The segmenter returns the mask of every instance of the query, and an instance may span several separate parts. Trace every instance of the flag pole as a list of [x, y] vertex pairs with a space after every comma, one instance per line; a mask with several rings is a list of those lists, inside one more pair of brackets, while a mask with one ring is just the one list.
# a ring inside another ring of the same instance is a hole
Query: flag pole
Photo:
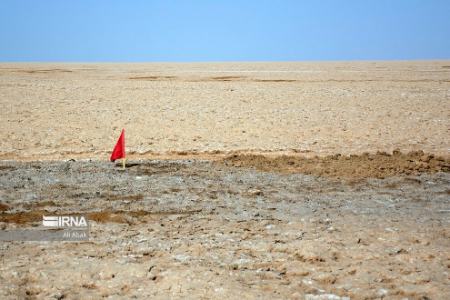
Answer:
[[122, 160], [122, 169], [125, 170], [126, 162], [126, 160], [125, 156]]

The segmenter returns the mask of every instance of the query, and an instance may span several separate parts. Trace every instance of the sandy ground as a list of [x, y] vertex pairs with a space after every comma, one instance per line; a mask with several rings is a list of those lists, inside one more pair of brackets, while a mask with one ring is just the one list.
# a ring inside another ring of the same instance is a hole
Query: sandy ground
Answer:
[[450, 61], [436, 62], [411, 62], [293, 63], [101, 64], [0, 64], [0, 125], [2, 132], [0, 146], [2, 158], [64, 158], [69, 157], [106, 158], [122, 128], [126, 128], [128, 150], [142, 157], [174, 151], [221, 151], [240, 150], [263, 151], [297, 151], [322, 155], [331, 154], [359, 154], [363, 152], [392, 151], [397, 148], [403, 151], [420, 150], [431, 153], [448, 155], [450, 147]]
[[450, 240], [449, 173], [421, 174], [414, 176], [393, 177], [348, 183], [310, 175], [261, 172], [253, 169], [230, 167], [218, 162], [182, 160], [178, 161], [136, 161], [125, 171], [106, 162], [62, 162], [2, 163], [0, 173], [1, 195], [4, 205], [0, 218], [3, 230], [40, 224], [43, 210], [54, 214], [85, 213], [93, 223], [90, 242], [0, 242], [0, 298], [7, 299], [18, 297], [84, 299], [105, 297], [122, 298], [269, 299], [447, 299], [450, 295]]
[[[450, 61], [436, 62], [265, 63], [161, 64], [0, 64], [0, 125], [2, 129], [0, 144], [0, 230], [35, 228], [41, 224], [43, 215], [85, 214], [91, 223], [91, 240], [86, 242], [0, 242], [0, 299], [130, 299], [297, 299], [316, 300], [379, 299], [450, 299]], [[120, 131], [124, 126], [129, 160], [125, 171], [107, 160]]]

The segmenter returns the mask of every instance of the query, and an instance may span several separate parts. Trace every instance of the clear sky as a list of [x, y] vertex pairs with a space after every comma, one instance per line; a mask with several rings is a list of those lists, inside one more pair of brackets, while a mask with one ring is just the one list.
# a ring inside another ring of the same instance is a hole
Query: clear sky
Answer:
[[124, 1], [82, 0], [0, 0], [0, 61], [205, 61], [289, 61], [330, 60], [395, 60], [418, 59], [450, 59], [450, 0], [295, 0], [291, 1], [257, 0]]

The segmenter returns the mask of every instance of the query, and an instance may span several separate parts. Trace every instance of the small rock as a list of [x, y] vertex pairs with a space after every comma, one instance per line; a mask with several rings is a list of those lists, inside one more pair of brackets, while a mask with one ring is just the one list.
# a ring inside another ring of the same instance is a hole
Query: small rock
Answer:
[[51, 297], [58, 300], [64, 299], [65, 298], [65, 294], [61, 293], [62, 292], [58, 292]]
[[247, 191], [247, 194], [251, 196], [262, 196], [263, 194], [263, 192], [261, 190], [257, 189], [251, 189]]
[[435, 156], [431, 155], [425, 155], [427, 154], [423, 155], [420, 157], [420, 161], [425, 162], [429, 163], [428, 162]]
[[377, 291], [377, 296], [380, 297], [384, 297], [388, 294], [388, 290], [382, 288]]
[[179, 254], [178, 255], [174, 255], [173, 258], [178, 261], [181, 262], [185, 262], [189, 260], [190, 260], [190, 256]]

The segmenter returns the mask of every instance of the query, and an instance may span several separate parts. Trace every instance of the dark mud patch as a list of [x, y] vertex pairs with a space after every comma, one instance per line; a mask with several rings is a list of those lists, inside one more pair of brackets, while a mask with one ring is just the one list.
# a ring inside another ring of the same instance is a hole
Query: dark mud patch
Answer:
[[9, 206], [5, 204], [1, 203], [0, 204], [0, 212], [3, 212], [9, 210]]
[[91, 212], [86, 214], [88, 220], [97, 222], [102, 223], [114, 222], [115, 223], [129, 223], [129, 219], [130, 217], [134, 218], [138, 218], [142, 219], [148, 216], [158, 216], [181, 215], [191, 215], [202, 211], [200, 210], [189, 210], [181, 211], [183, 210], [177, 211], [178, 210], [170, 211], [147, 211], [143, 210], [133, 211], [112, 211], [106, 210], [108, 211], [95, 212]]
[[204, 81], [222, 81], [227, 82], [232, 81], [236, 81], [257, 82], [265, 82], [269, 83], [271, 82], [275, 83], [290, 82], [295, 82], [299, 80], [291, 79], [258, 79], [240, 76], [215, 76], [217, 77], [213, 77], [205, 78]]
[[144, 195], [142, 194], [123, 195], [111, 194], [107, 193], [105, 194], [101, 194], [101, 198], [103, 198], [110, 201], [124, 200], [135, 201], [139, 201], [144, 199]]
[[450, 196], [450, 189], [447, 189], [447, 190], [440, 193], [443, 194]]
[[45, 74], [50, 73], [70, 73], [74, 71], [67, 69], [28, 69], [26, 70], [19, 70], [22, 72], [30, 74], [43, 73]]
[[159, 81], [170, 80], [174, 80], [178, 78], [175, 76], [135, 76], [133, 77], [129, 77], [129, 79], [133, 80], [137, 80], [154, 81]]
[[375, 154], [352, 155], [348, 156], [334, 155], [323, 157], [306, 158], [302, 157], [285, 155], [277, 157], [270, 157], [262, 155], [244, 154], [236, 154], [226, 157], [220, 162], [228, 166], [239, 167], [255, 168], [262, 171], [292, 173], [301, 173], [338, 179], [357, 180], [367, 178], [382, 178], [401, 175], [418, 175], [426, 173], [446, 172], [450, 172], [450, 158], [438, 157], [431, 154], [426, 154], [421, 151], [402, 153], [395, 150], [393, 154], [382, 152], [378, 152]]
[[131, 80], [154, 81], [171, 81], [194, 82], [235, 82], [258, 83], [295, 83], [293, 82], [309, 84], [310, 83], [326, 83], [330, 82], [335, 83], [351, 83], [394, 82], [422, 83], [427, 82], [434, 82], [443, 83], [450, 82], [449, 80], [420, 79], [397, 79], [393, 80], [375, 79], [335, 79], [313, 80], [305, 80], [282, 78], [268, 78], [264, 79], [260, 78], [255, 78], [243, 76], [230, 75], [228, 76], [220, 76], [204, 77], [190, 76], [186, 77], [168, 76], [137, 76], [127, 77]]
[[210, 81], [219, 82], [244, 81], [253, 82], [275, 82], [273, 83], [282, 82], [294, 82], [298, 80], [292, 79], [255, 79], [242, 76], [217, 76], [200, 78], [196, 78], [169, 76], [134, 76], [128, 78], [131, 80], [135, 80], [158, 81], [164, 81], [177, 80], [191, 82], [206, 82]]
[[145, 164], [138, 164], [133, 168], [132, 169], [136, 174], [140, 176], [145, 175], [152, 175], [171, 174], [186, 170], [188, 166], [180, 164], [172, 163], [165, 165], [147, 164], [143, 163]]
[[17, 167], [5, 165], [0, 165], [0, 171], [4, 171], [15, 170], [16, 168]]
[[[139, 165], [138, 163], [134, 163], [126, 162], [125, 167], [128, 168], [134, 167]], [[114, 164], [116, 165], [114, 166], [119, 167], [123, 167], [123, 166], [122, 162], [118, 162]]]
[[239, 76], [218, 76], [214, 77], [209, 77], [208, 79], [212, 81], [235, 81], [245, 79], [245, 77]]
[[69, 216], [81, 215], [85, 216], [89, 221], [93, 221], [101, 223], [113, 222], [116, 223], [130, 223], [130, 218], [137, 218], [141, 219], [148, 216], [159, 216], [182, 215], [190, 215], [201, 212], [201, 208], [196, 210], [178, 210], [156, 211], [150, 211], [140, 210], [134, 211], [112, 210], [107, 210], [96, 212], [91, 212], [74, 214], [73, 212], [65, 212], [67, 213], [60, 212], [56, 213], [43, 210], [30, 211], [24, 212], [6, 213], [4, 212], [0, 213], [0, 222], [19, 224], [26, 224], [30, 223], [41, 222], [44, 215], [63, 216], [71, 215]]
[[299, 80], [291, 79], [256, 79], [252, 81], [257, 82], [271, 82], [276, 83], [289, 82], [287, 83], [291, 82], [295, 82]]
[[11, 223], [19, 224], [23, 224], [35, 222], [42, 221], [42, 216], [47, 214], [48, 215], [49, 213], [45, 211], [31, 211], [27, 212], [5, 213], [0, 213], [0, 222]]

